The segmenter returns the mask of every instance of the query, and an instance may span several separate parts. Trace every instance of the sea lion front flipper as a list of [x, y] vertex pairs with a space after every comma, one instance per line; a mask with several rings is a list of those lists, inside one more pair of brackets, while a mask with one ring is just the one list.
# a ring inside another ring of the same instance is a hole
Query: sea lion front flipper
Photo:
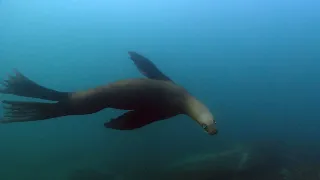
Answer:
[[173, 82], [170, 78], [160, 71], [156, 65], [151, 61], [147, 58], [133, 51], [129, 51], [128, 54], [130, 55], [130, 59], [134, 62], [139, 71], [145, 76], [152, 79], [162, 80], [169, 81]]
[[168, 114], [162, 113], [154, 111], [144, 110], [137, 110], [139, 111], [132, 110], [134, 111], [129, 111], [114, 119], [112, 119], [104, 124], [105, 127], [108, 128], [120, 130], [131, 130], [135, 129], [140, 128], [154, 122], [166, 119], [170, 117], [172, 117]]

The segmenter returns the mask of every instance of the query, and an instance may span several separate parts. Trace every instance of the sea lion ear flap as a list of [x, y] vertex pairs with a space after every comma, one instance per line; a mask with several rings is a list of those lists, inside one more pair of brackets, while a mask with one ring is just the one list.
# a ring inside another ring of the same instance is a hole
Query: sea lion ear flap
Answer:
[[107, 128], [121, 130], [131, 130], [143, 127], [144, 126], [161, 119], [161, 117], [156, 114], [154, 114], [149, 111], [129, 111], [114, 119], [112, 119], [108, 122], [107, 122], [103, 125]]
[[141, 73], [145, 76], [151, 79], [153, 79], [169, 81], [173, 82], [170, 78], [160, 71], [158, 68], [152, 61], [145, 57], [133, 51], [129, 51], [128, 53], [130, 57], [130, 58], [134, 63], [140, 72]]

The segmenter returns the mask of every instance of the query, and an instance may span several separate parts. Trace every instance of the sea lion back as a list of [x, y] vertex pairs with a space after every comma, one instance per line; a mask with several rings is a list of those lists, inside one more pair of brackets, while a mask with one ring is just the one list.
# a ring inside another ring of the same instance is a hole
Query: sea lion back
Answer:
[[100, 106], [106, 108], [106, 107], [127, 110], [154, 108], [163, 107], [164, 105], [169, 106], [176, 106], [176, 102], [177, 103], [183, 99], [187, 91], [183, 88], [172, 83], [166, 81], [149, 79], [142, 78], [140, 79], [130, 79], [122, 80], [110, 83], [109, 84], [84, 91], [74, 92], [70, 97], [70, 101], [79, 104], [84, 104], [83, 101], [87, 101], [86, 106], [91, 102], [93, 106]]

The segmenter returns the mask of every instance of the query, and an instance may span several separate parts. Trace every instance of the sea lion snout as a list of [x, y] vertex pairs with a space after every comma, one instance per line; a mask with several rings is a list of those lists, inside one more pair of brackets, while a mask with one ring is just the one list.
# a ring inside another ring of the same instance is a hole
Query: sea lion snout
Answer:
[[218, 134], [218, 130], [214, 128], [211, 130], [206, 132], [210, 135], [214, 135]]
[[210, 135], [214, 135], [218, 134], [218, 129], [213, 125], [209, 126], [203, 125], [204, 130]]

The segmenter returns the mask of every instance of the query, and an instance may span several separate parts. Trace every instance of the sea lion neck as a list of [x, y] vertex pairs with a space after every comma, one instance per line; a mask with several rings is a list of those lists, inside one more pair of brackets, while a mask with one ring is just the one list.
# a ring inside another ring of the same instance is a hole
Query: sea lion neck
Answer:
[[212, 122], [210, 122], [213, 118], [211, 113], [207, 107], [201, 102], [198, 99], [191, 95], [187, 95], [185, 101], [185, 109], [184, 107], [185, 114], [189, 116], [198, 123], [201, 124], [209, 124]]

